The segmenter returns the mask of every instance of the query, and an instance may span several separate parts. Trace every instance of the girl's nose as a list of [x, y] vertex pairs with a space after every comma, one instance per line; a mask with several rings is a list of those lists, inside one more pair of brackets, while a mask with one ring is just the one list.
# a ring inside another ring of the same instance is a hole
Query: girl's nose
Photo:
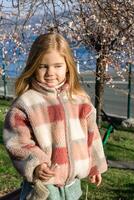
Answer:
[[55, 70], [54, 71], [54, 67], [48, 67], [47, 70], [47, 74], [49, 75], [53, 75]]

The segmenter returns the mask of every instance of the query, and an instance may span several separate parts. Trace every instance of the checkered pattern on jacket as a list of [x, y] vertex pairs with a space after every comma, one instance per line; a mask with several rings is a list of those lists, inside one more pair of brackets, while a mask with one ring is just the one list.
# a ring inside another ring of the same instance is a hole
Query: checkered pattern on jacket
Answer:
[[33, 89], [30, 89], [17, 99], [16, 99], [6, 116], [3, 136], [6, 147], [10, 155], [14, 165], [21, 175], [26, 178], [29, 182], [33, 182], [33, 172], [35, 167], [45, 162], [50, 166], [56, 163], [59, 165], [55, 170], [56, 175], [46, 182], [46, 184], [59, 184], [63, 185], [69, 183], [74, 180], [75, 177], [82, 178], [106, 171], [107, 166], [103, 150], [101, 138], [96, 123], [96, 114], [95, 109], [87, 96], [79, 96], [74, 95], [72, 100], [69, 99], [67, 89], [60, 92], [53, 90], [44, 90], [44, 92]]

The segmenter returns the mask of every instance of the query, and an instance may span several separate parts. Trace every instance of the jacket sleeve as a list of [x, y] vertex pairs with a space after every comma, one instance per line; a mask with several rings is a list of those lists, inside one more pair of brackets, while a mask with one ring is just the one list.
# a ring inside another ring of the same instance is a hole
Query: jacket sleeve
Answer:
[[5, 120], [3, 134], [3, 138], [5, 145], [6, 148], [15, 167], [22, 176], [28, 180], [26, 181], [32, 182], [33, 180], [33, 172], [36, 166], [40, 165], [40, 164], [45, 162], [49, 164], [49, 162], [50, 162], [48, 157], [39, 146], [38, 146], [33, 134], [30, 124], [26, 115], [23, 111], [15, 107], [14, 106], [7, 114]]
[[102, 141], [98, 128], [96, 122], [96, 110], [92, 104], [91, 106], [92, 108], [87, 119], [88, 123], [88, 146], [89, 154], [91, 162], [90, 170], [89, 172], [89, 176], [91, 176], [96, 175], [96, 174], [105, 172], [107, 169], [107, 163], [105, 157], [103, 148]]

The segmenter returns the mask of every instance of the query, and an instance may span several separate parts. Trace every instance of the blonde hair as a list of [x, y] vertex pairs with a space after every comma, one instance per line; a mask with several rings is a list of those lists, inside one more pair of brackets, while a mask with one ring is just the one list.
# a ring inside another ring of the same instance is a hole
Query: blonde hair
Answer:
[[59, 55], [63, 56], [67, 65], [68, 71], [66, 77], [67, 81], [69, 84], [70, 91], [70, 95], [72, 95], [74, 93], [76, 94], [81, 93], [81, 95], [84, 91], [81, 87], [79, 82], [78, 75], [76, 69], [76, 65], [70, 48], [68, 43], [60, 34], [56, 33], [46, 33], [48, 34], [39, 35], [41, 36], [37, 37], [33, 44], [32, 44], [30, 52], [27, 60], [26, 65], [23, 71], [19, 77], [17, 78], [15, 86], [16, 96], [19, 96], [29, 89], [30, 89], [30, 86], [31, 80], [34, 76], [36, 70], [41, 62], [44, 55], [52, 50], [56, 50], [61, 54]]

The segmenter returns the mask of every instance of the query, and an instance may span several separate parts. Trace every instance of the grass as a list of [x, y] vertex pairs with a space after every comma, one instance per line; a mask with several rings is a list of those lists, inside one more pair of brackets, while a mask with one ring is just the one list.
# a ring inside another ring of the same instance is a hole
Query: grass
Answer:
[[0, 159], [0, 195], [1, 195], [17, 188], [18, 187], [20, 187], [21, 178], [19, 174], [18, 174], [14, 168], [11, 163], [11, 161], [3, 145], [1, 143], [0, 146], [0, 156], [1, 154]]
[[11, 102], [3, 100], [0, 99], [0, 196], [1, 196], [6, 193], [15, 189], [20, 186], [21, 178], [19, 174], [18, 174], [14, 168], [8, 155], [4, 147], [2, 137], [3, 123], [5, 115], [6, 112]]
[[88, 196], [87, 199], [90, 200], [133, 200], [134, 198], [134, 190], [133, 192], [134, 184], [134, 180], [133, 171], [128, 170], [110, 169], [104, 174], [103, 175], [103, 180], [101, 186], [97, 187], [93, 185], [89, 184], [87, 184], [87, 182], [86, 180], [82, 182], [82, 186], [84, 193], [81, 199], [81, 200], [85, 200], [85, 193], [87, 185], [88, 185]]
[[[103, 179], [101, 186], [97, 187], [96, 186], [89, 183], [88, 183], [87, 179], [82, 180], [82, 183], [83, 195], [80, 200], [86, 200], [86, 191], [88, 190], [87, 200], [134, 200], [134, 171], [130, 170], [126, 170], [120, 169], [109, 168], [107, 172], [102, 175]], [[116, 131], [112, 133], [109, 139], [107, 144], [104, 147], [105, 152], [107, 159], [116, 160], [133, 161], [134, 159], [134, 149], [133, 145], [134, 141], [134, 134], [131, 132], [122, 131], [120, 130], [121, 131]], [[22, 179], [21, 178], [14, 168], [11, 163], [11, 161], [2, 143], [0, 145], [0, 196], [19, 187]], [[2, 142], [2, 138], [1, 136], [4, 117], [6, 111], [10, 103], [9, 102], [0, 100], [0, 137]]]
[[[81, 199], [81, 200], [85, 200], [86, 193], [85, 195], [85, 193], [87, 189], [87, 185], [88, 185], [88, 195], [87, 199], [92, 200], [134, 200], [134, 189], [133, 191], [134, 185], [134, 171], [132, 170], [125, 170], [121, 169], [109, 168], [107, 172], [103, 174], [102, 173], [103, 180], [101, 186], [97, 187], [96, 186], [91, 184], [87, 184], [87, 181], [86, 179], [82, 181], [82, 186], [84, 193]], [[112, 160], [130, 161], [134, 161], [134, 149], [133, 145], [134, 139], [134, 135], [132, 132], [120, 131], [115, 131], [110, 137], [107, 144], [104, 147], [105, 154], [107, 159]]]
[[0, 144], [2, 141], [2, 133], [1, 135], [3, 127], [3, 122], [5, 114], [11, 102], [9, 101], [4, 100], [0, 99]]
[[134, 161], [134, 133], [125, 131], [115, 131], [111, 136], [108, 141], [108, 142], [104, 147], [106, 155], [110, 160], [119, 160], [130, 161]]

